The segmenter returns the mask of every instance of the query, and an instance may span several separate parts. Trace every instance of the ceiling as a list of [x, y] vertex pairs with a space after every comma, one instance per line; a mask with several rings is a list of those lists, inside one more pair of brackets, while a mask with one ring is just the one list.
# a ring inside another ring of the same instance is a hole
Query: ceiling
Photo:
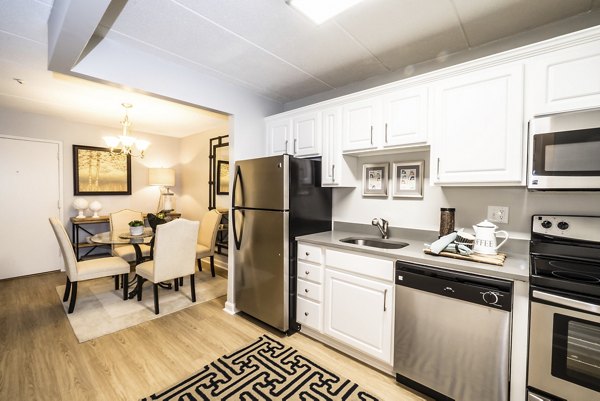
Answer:
[[[414, 64], [439, 59], [558, 21], [592, 15], [600, 25], [600, 0], [366, 0], [318, 27], [282, 0], [114, 0], [96, 30], [97, 35], [193, 68], [197, 71], [246, 88], [282, 104], [395, 71], [409, 71]], [[130, 116], [135, 129], [166, 135], [182, 137], [226, 124], [225, 116], [119, 88], [47, 71], [47, 21], [54, 0], [0, 0], [0, 106], [59, 116], [69, 119], [117, 127], [122, 115], [121, 102], [135, 104]], [[23, 85], [12, 78], [23, 78]]]

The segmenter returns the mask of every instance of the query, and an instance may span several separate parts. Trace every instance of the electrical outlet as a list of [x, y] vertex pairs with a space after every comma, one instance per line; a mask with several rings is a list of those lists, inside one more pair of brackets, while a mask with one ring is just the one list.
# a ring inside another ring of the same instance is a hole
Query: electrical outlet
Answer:
[[509, 211], [509, 207], [497, 206], [488, 206], [487, 219], [488, 221], [506, 224], [508, 223]]

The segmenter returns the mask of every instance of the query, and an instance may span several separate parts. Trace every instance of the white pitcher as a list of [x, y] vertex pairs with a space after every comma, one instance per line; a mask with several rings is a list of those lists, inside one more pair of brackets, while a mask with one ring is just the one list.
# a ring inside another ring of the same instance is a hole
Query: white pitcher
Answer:
[[[496, 231], [497, 226], [486, 220], [482, 222], [473, 226], [475, 233], [475, 239], [473, 251], [481, 254], [496, 255], [498, 247], [499, 248], [508, 240], [509, 236], [507, 232], [502, 230]], [[498, 234], [503, 234], [504, 238], [502, 242], [497, 245], [496, 236]]]

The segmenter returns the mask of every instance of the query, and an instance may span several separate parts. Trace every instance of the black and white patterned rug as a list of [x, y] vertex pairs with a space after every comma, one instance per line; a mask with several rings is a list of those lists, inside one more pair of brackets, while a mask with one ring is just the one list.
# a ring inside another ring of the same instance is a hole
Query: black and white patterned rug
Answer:
[[336, 400], [359, 401], [373, 401], [379, 399], [368, 393], [356, 384], [322, 367], [300, 354], [295, 349], [286, 346], [264, 334], [251, 344], [230, 354], [223, 356], [207, 365], [197, 373], [164, 390], [142, 399], [142, 401], [150, 400], [204, 401], [208, 400], [253, 401], [283, 400], [290, 401], [322, 401]]

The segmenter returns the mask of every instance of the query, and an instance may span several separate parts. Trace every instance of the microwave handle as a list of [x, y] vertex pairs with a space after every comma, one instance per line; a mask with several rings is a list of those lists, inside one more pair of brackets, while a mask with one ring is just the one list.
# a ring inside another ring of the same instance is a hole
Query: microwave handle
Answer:
[[534, 290], [532, 294], [534, 298], [551, 302], [564, 306], [573, 308], [579, 310], [593, 313], [600, 314], [600, 306], [593, 304], [560, 296], [543, 292], [536, 290]]

